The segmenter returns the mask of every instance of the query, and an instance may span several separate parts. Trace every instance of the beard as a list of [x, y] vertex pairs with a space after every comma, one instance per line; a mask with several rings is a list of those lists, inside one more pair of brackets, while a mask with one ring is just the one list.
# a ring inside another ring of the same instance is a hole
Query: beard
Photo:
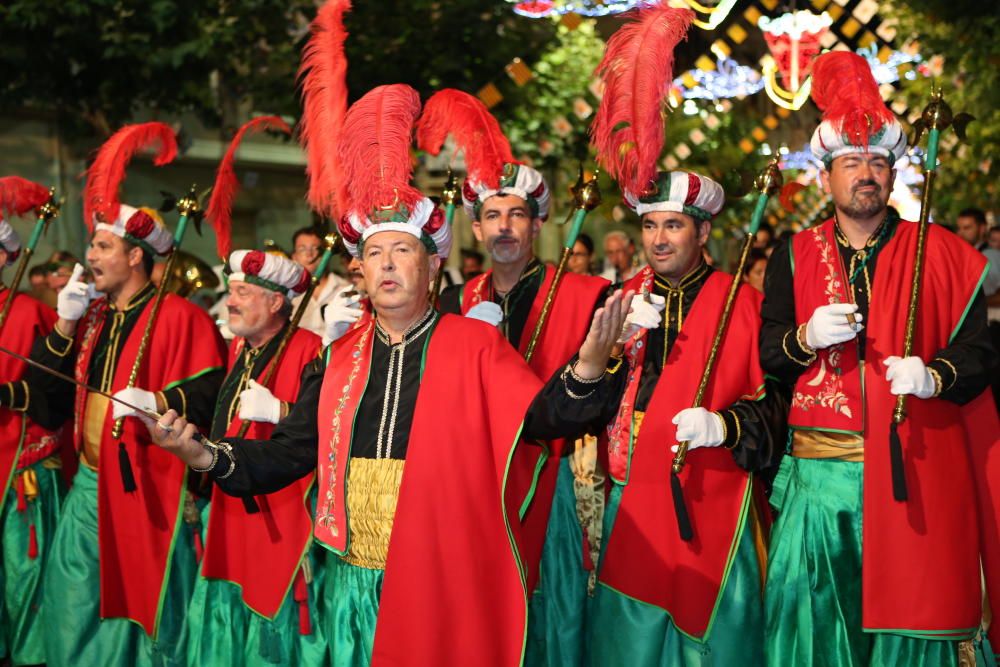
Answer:
[[507, 264], [519, 261], [525, 256], [526, 249], [519, 243], [497, 243], [497, 241], [518, 240], [511, 237], [498, 237], [488, 250], [494, 263]]
[[852, 194], [850, 201], [840, 207], [844, 214], [852, 218], [859, 219], [871, 218], [886, 210], [888, 203], [881, 198], [881, 187], [878, 191], [871, 193], [860, 194], [856, 192]]

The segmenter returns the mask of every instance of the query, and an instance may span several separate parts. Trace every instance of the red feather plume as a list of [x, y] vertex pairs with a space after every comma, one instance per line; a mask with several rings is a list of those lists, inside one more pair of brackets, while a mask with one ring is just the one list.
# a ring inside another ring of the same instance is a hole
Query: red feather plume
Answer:
[[422, 197], [421, 193], [409, 184], [413, 168], [410, 152], [414, 124], [421, 108], [418, 92], [403, 83], [375, 87], [353, 104], [346, 114], [339, 151], [349, 202], [349, 211], [366, 217], [379, 207], [401, 203], [412, 206]]
[[343, 45], [348, 35], [343, 24], [343, 15], [352, 8], [350, 0], [329, 0], [319, 10], [311, 26], [312, 35], [304, 49], [299, 73], [302, 83], [304, 112], [301, 121], [300, 139], [307, 154], [308, 202], [315, 211], [330, 219], [337, 219], [345, 204], [342, 199], [340, 170], [337, 148], [347, 109], [346, 62]]
[[823, 120], [830, 122], [842, 132], [861, 145], [867, 145], [870, 133], [877, 132], [884, 124], [893, 120], [894, 116], [884, 103], [868, 63], [863, 57], [848, 51], [834, 51], [819, 55], [813, 63], [811, 96], [823, 114]]
[[95, 213], [109, 223], [117, 218], [120, 206], [118, 189], [125, 176], [125, 169], [135, 154], [148, 147], [158, 146], [153, 162], [157, 166], [168, 164], [177, 156], [176, 133], [167, 125], [159, 121], [123, 126], [102, 145], [87, 173], [87, 180], [84, 195], [84, 220], [89, 230], [93, 233]]
[[240, 128], [233, 138], [218, 168], [212, 194], [206, 212], [206, 217], [214, 229], [216, 236], [217, 254], [225, 261], [231, 251], [231, 222], [232, 204], [239, 186], [234, 166], [236, 152], [246, 133], [270, 130], [280, 131], [286, 134], [291, 134], [291, 128], [278, 116], [262, 116], [249, 121]]
[[463, 150], [469, 179], [494, 189], [498, 186], [504, 163], [514, 162], [509, 142], [503, 133], [496, 119], [477, 97], [456, 89], [444, 89], [432, 95], [427, 101], [417, 125], [417, 143], [419, 148], [435, 155], [439, 154], [448, 135], [452, 135], [456, 143], [456, 152]]
[[0, 217], [4, 218], [17, 217], [21, 216], [28, 212], [38, 208], [47, 202], [49, 198], [49, 190], [43, 186], [18, 176], [9, 176], [0, 178]]
[[664, 120], [661, 112], [663, 103], [673, 78], [674, 49], [686, 36], [694, 14], [691, 10], [671, 7], [664, 3], [647, 6], [638, 12], [637, 18], [621, 27], [607, 43], [605, 54], [595, 73], [603, 79], [605, 86], [603, 97], [591, 128], [591, 142], [597, 153], [598, 160], [623, 190], [641, 194], [655, 177], [657, 164], [664, 141]]

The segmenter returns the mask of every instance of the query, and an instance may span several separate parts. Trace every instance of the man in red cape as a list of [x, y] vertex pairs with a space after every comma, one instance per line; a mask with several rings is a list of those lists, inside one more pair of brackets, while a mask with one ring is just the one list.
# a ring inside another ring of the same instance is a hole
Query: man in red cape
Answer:
[[[628, 380], [616, 415], [607, 426], [607, 465], [612, 484], [605, 520], [605, 543], [598, 573], [599, 583], [589, 620], [589, 664], [677, 665], [698, 664], [708, 655], [719, 664], [761, 665], [763, 661], [763, 610], [761, 594], [763, 546], [762, 518], [755, 503], [763, 490], [754, 472], [772, 466], [783, 452], [785, 400], [766, 386], [757, 358], [759, 295], [748, 287], [740, 288], [702, 407], [692, 408], [733, 277], [706, 265], [702, 254], [714, 218], [726, 200], [721, 186], [710, 178], [690, 172], [660, 172], [643, 194], [626, 191], [626, 200], [641, 217], [643, 245], [648, 265], [624, 285], [636, 293], [622, 339]], [[672, 498], [671, 462], [680, 441], [690, 443], [686, 465], [679, 478], [693, 535], [685, 540]]]
[[[168, 664], [184, 664], [180, 638], [195, 572], [194, 529], [183, 522], [186, 504], [197, 516], [186, 488], [187, 470], [177, 460], [154, 447], [141, 423], [127, 419], [120, 441], [110, 435], [115, 418], [130, 413], [103, 397], [32, 369], [26, 383], [29, 416], [52, 428], [72, 419], [80, 466], [66, 500], [46, 566], [43, 611], [48, 631], [45, 662], [50, 665], [140, 665], [163, 659]], [[211, 319], [193, 304], [171, 294], [164, 299], [134, 388], [125, 388], [153, 305], [154, 289], [149, 279], [153, 256], [171, 251], [172, 239], [154, 211], [122, 205], [114, 223], [99, 222], [86, 257], [102, 297], [91, 300], [92, 286], [82, 281], [83, 267], [77, 264], [70, 282], [60, 291], [55, 329], [32, 350], [32, 359], [148, 410], [176, 409], [206, 419], [222, 377], [224, 346]]]
[[[560, 441], [547, 443], [552, 457], [543, 464], [536, 486], [534, 499], [524, 515], [525, 556], [531, 600], [527, 664], [578, 664], [582, 658], [584, 618], [589, 577], [593, 567], [590, 551], [591, 542], [599, 538], [599, 531], [583, 531], [577, 507], [599, 509], [604, 488], [594, 480], [603, 481], [603, 474], [596, 470], [596, 441], [591, 441], [590, 452], [582, 439], [573, 454], [560, 461], [559, 456], [566, 443]], [[505, 338], [524, 356], [556, 273], [555, 265], [540, 262], [535, 256], [534, 244], [548, 215], [550, 192], [541, 174], [530, 166], [508, 163], [495, 175], [500, 186], [491, 190], [483, 182], [469, 177], [463, 187], [463, 202], [477, 240], [483, 243], [492, 260], [491, 269], [441, 293], [441, 311], [458, 313], [499, 326]], [[529, 365], [543, 382], [575, 354], [587, 333], [593, 312], [609, 285], [604, 279], [570, 273], [564, 274]], [[599, 521], [599, 513], [591, 511], [592, 519]]]
[[[450, 229], [439, 209], [411, 185], [410, 134], [420, 107], [418, 94], [406, 85], [376, 87], [354, 104], [345, 119], [339, 154], [348, 173], [349, 209], [338, 225], [347, 248], [360, 259], [375, 318], [351, 330], [329, 347], [324, 362], [303, 378], [296, 405], [265, 442], [227, 438], [220, 444], [195, 440], [196, 428], [171, 412], [149, 427], [158, 443], [197, 470], [207, 470], [225, 492], [241, 495], [273, 492], [318, 469], [318, 497], [313, 537], [328, 550], [320, 611], [331, 660], [336, 665], [488, 665], [515, 667], [523, 661], [527, 610], [526, 574], [519, 514], [531, 499], [530, 471], [543, 459], [540, 447], [519, 443], [522, 437], [547, 439], [579, 433], [588, 418], [581, 399], [598, 411], [615, 387], [605, 368], [627, 310], [626, 298], [615, 294], [597, 314], [578, 361], [553, 378], [529, 408], [542, 383], [495, 328], [468, 318], [437, 314], [429, 305], [430, 279], [451, 247]], [[393, 109], [392, 122], [382, 116]]]
[[[934, 224], [928, 231], [912, 356], [901, 358], [919, 225], [902, 219], [887, 205], [895, 175], [893, 166], [906, 152], [905, 132], [884, 104], [864, 59], [846, 51], [820, 55], [813, 69], [813, 94], [825, 117], [812, 137], [812, 153], [823, 162], [822, 185], [833, 198], [836, 216], [817, 227], [800, 232], [771, 256], [765, 283], [761, 356], [766, 371], [794, 387], [789, 421], [791, 454], [782, 464], [770, 502], [779, 511], [772, 538], [766, 596], [767, 658], [770, 665], [958, 665], [961, 643], [978, 638], [983, 617], [982, 572], [993, 611], [1000, 608], [1000, 432], [988, 384], [996, 356], [990, 344], [981, 282], [986, 272], [985, 259], [957, 237]], [[898, 430], [899, 451], [895, 453], [890, 428], [896, 395], [908, 395], [907, 417]], [[996, 652], [1000, 637], [995, 619], [988, 635]]]
[[[0, 655], [8, 654], [13, 664], [33, 664], [45, 662], [45, 630], [36, 611], [41, 603], [42, 568], [55, 527], [65, 487], [61, 475], [59, 453], [62, 429], [51, 430], [42, 427], [25, 414], [28, 406], [23, 380], [26, 364], [8, 355], [0, 355], [0, 515], [0, 532], [3, 548], [0, 563]], [[0, 283], [0, 310], [13, 295], [13, 302], [0, 337], [3, 347], [27, 357], [35, 341], [45, 337], [51, 330], [56, 318], [55, 312], [40, 302], [24, 294], [12, 295], [10, 288]], [[0, 269], [13, 264], [21, 249], [19, 238], [9, 222], [0, 218]]]
[[[280, 491], [256, 498], [228, 496], [213, 485], [201, 570], [188, 613], [190, 619], [187, 648], [188, 664], [255, 664], [261, 662], [302, 665], [322, 664], [325, 648], [315, 617], [318, 588], [312, 575], [316, 570], [311, 545], [313, 475], [308, 475]], [[291, 296], [304, 294], [310, 280], [309, 272], [294, 261], [263, 251], [237, 250], [229, 258], [228, 325], [236, 336], [230, 346], [227, 376], [216, 401], [211, 437], [236, 436], [245, 421], [251, 422], [246, 436], [255, 439], [267, 439], [296, 398], [303, 369], [320, 355], [320, 338], [304, 328], [295, 330], [277, 361], [275, 356], [290, 325]], [[262, 379], [275, 363], [279, 364], [265, 387]]]

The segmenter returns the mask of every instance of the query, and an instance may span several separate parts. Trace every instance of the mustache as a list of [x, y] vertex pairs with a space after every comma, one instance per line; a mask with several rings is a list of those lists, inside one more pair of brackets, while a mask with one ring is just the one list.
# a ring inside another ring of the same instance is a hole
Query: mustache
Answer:
[[852, 194], [857, 192], [860, 188], [865, 187], [872, 187], [872, 186], [876, 188], [876, 193], [880, 193], [882, 188], [879, 183], [871, 179], [866, 179], [855, 184], [852, 190]]
[[231, 315], [240, 315], [242, 314], [239, 308], [228, 306], [227, 308], [227, 312]]

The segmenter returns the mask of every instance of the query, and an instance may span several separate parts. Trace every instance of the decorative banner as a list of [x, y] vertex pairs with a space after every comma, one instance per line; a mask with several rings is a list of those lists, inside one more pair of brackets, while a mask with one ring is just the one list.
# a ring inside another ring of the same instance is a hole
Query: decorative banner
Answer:
[[673, 81], [674, 85], [680, 89], [682, 97], [688, 99], [703, 99], [716, 100], [730, 98], [742, 98], [758, 92], [765, 86], [761, 74], [751, 67], [740, 65], [732, 58], [722, 58], [717, 61], [715, 69], [710, 71], [699, 69], [690, 70]]
[[821, 49], [820, 41], [833, 22], [828, 13], [817, 15], [804, 10], [784, 14], [775, 19], [762, 16], [757, 23], [763, 33], [771, 55], [765, 55], [761, 61], [763, 71], [765, 91], [774, 102], [785, 109], [796, 110], [808, 99], [811, 87], [810, 73], [813, 61]]
[[504, 69], [517, 86], [523, 86], [534, 77], [531, 70], [525, 62], [520, 57], [515, 57]]

